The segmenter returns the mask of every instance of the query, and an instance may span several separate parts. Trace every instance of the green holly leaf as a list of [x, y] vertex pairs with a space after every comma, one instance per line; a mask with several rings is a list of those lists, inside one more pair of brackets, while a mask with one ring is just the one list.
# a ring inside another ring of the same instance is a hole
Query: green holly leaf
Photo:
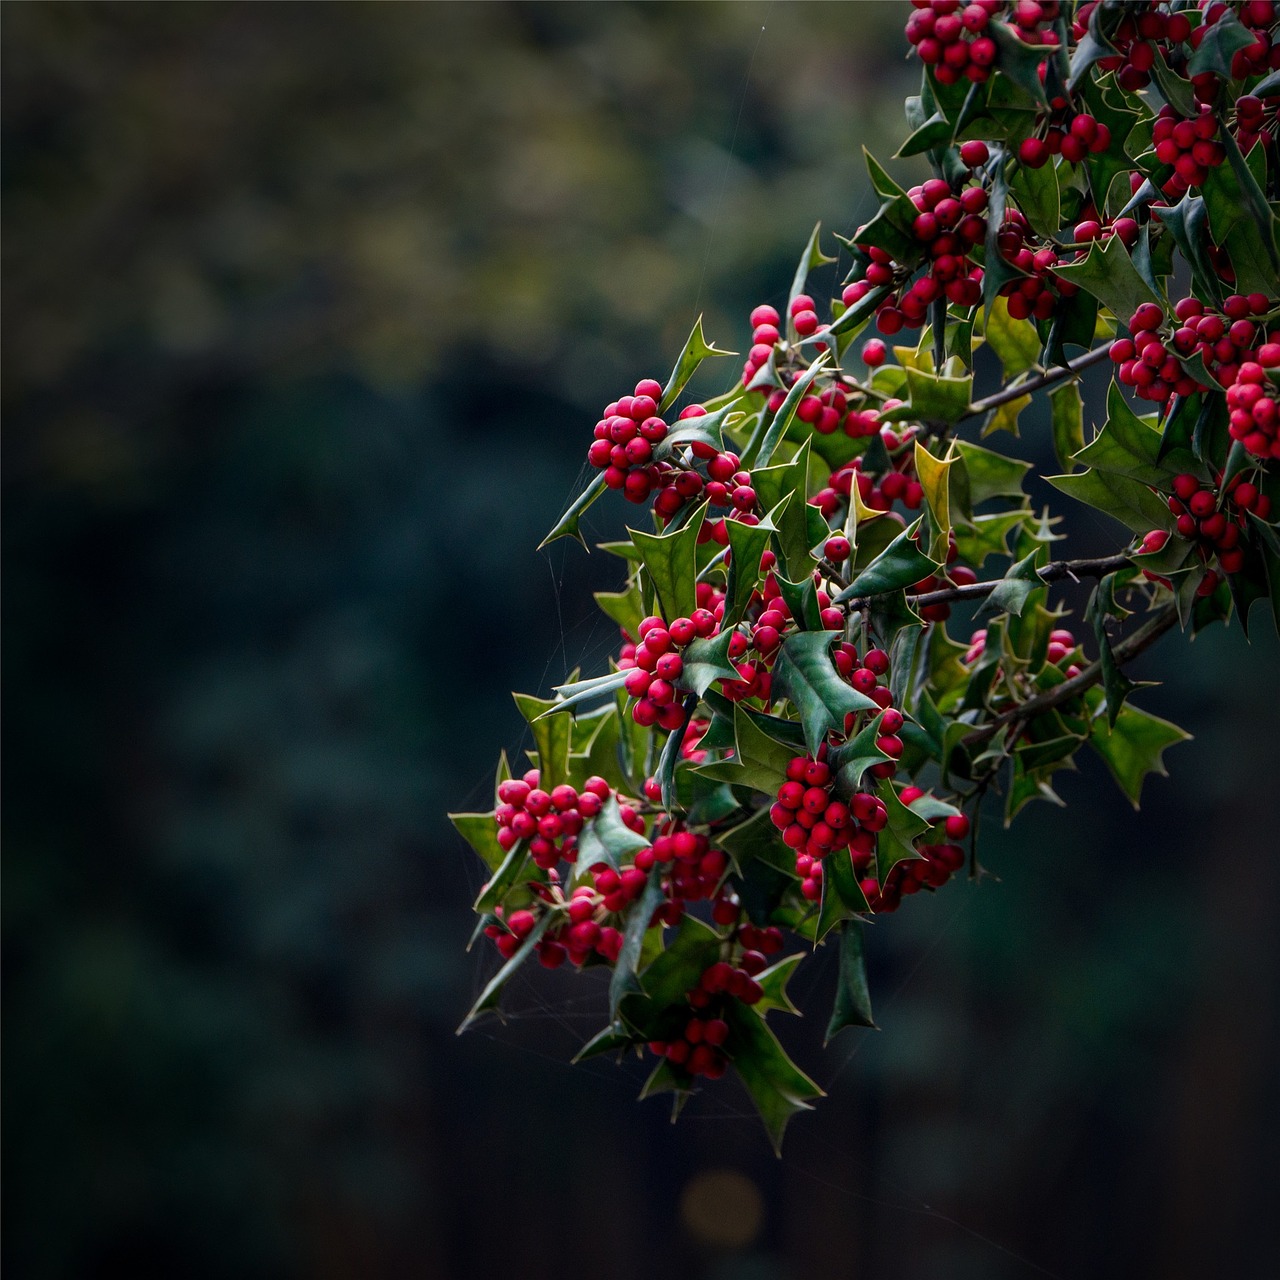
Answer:
[[1109, 619], [1126, 617], [1129, 611], [1115, 601], [1117, 574], [1113, 573], [1103, 578], [1095, 587], [1086, 610], [1086, 621], [1092, 625], [1098, 642], [1109, 726], [1114, 727], [1117, 718], [1128, 696], [1142, 686], [1127, 677], [1115, 659], [1107, 627]]
[[[1277, 220], [1250, 162], [1243, 156], [1235, 139], [1228, 128], [1219, 129], [1219, 138], [1226, 151], [1228, 160], [1237, 182], [1243, 204], [1249, 215], [1274, 268], [1280, 268], [1280, 254], [1277, 250], [1276, 224]], [[1260, 165], [1265, 175], [1265, 148], [1253, 148], [1258, 152]]]
[[838, 673], [831, 658], [831, 648], [837, 633], [824, 631], [802, 631], [788, 635], [779, 648], [773, 670], [772, 690], [775, 698], [786, 697], [800, 715], [808, 751], [814, 756], [829, 731], [843, 732], [846, 714], [877, 708], [875, 701], [853, 689]]
[[737, 680], [739, 674], [728, 658], [728, 648], [734, 634], [732, 630], [725, 630], [710, 638], [699, 638], [689, 643], [683, 651], [683, 670], [679, 680], [680, 687], [691, 690], [700, 697], [718, 679]]
[[1021, 412], [1032, 404], [1032, 396], [1022, 395], [1012, 400], [1006, 401], [990, 412], [984, 424], [981, 434], [983, 438], [1003, 430], [1016, 438], [1020, 436], [1019, 419]]
[[1229, 82], [1232, 78], [1231, 64], [1235, 53], [1253, 44], [1257, 38], [1256, 34], [1241, 23], [1234, 12], [1228, 8], [1217, 21], [1207, 28], [1199, 46], [1188, 60], [1186, 71], [1188, 79], [1207, 73], [1212, 73]]
[[737, 869], [749, 877], [751, 865], [757, 861], [794, 879], [794, 852], [783, 843], [780, 833], [770, 819], [768, 810], [761, 810], [748, 820], [717, 836], [717, 845], [731, 856]]
[[578, 839], [578, 856], [576, 864], [579, 874], [584, 874], [595, 865], [603, 863], [616, 871], [639, 850], [650, 847], [650, 841], [643, 835], [632, 830], [623, 821], [616, 796], [610, 796], [603, 804], [599, 813], [584, 824]]
[[524, 694], [513, 694], [514, 701], [533, 732], [541, 777], [540, 786], [548, 792], [567, 780], [572, 728], [569, 718], [547, 714], [563, 705], [555, 700], [545, 700]]
[[503, 850], [497, 839], [497, 828], [493, 812], [485, 813], [460, 813], [447, 815], [452, 824], [483, 861], [491, 874], [496, 872], [508, 858], [508, 851]]
[[697, 539], [706, 508], [704, 503], [683, 526], [673, 532], [654, 534], [628, 529], [629, 536], [641, 552], [643, 563], [664, 619], [670, 621], [678, 617], [689, 617], [696, 609], [696, 555]]
[[923, 489], [927, 508], [932, 516], [935, 533], [928, 552], [931, 560], [941, 563], [946, 557], [952, 521], [949, 494], [949, 476], [957, 456], [952, 449], [944, 460], [931, 454], [917, 438], [914, 443], [914, 460], [917, 478]]
[[1037, 547], [1028, 555], [1013, 565], [988, 597], [983, 607], [984, 611], [1006, 612], [1020, 617], [1032, 592], [1045, 586], [1037, 571], [1046, 559], [1043, 547]]
[[765, 992], [755, 1007], [760, 1015], [774, 1009], [800, 1016], [802, 1011], [794, 1004], [786, 990], [787, 984], [797, 968], [805, 957], [804, 952], [797, 952], [780, 960], [757, 975], [756, 980]]
[[1052, 162], [1037, 168], [1018, 165], [1009, 176], [1009, 191], [1037, 234], [1047, 238], [1056, 238], [1062, 225], [1061, 198], [1057, 169]]
[[876, 861], [879, 884], [884, 885], [892, 868], [902, 861], [921, 857], [914, 845], [914, 840], [929, 830], [930, 824], [904, 805], [889, 779], [880, 782], [876, 792], [888, 811], [888, 823], [878, 836]]
[[[817, 376], [829, 362], [830, 352], [823, 352], [796, 381], [789, 390], [786, 397], [766, 431], [754, 456], [749, 459], [749, 465], [754, 469], [767, 467], [778, 444], [782, 439], [795, 416], [796, 409]], [[744, 452], [743, 465], [748, 465], [748, 458]]]
[[887, 172], [864, 145], [863, 155], [873, 187], [882, 200], [905, 196], [904, 190]]
[[1007, 24], [993, 20], [988, 24], [987, 33], [994, 39], [999, 51], [996, 66], [1000, 75], [1016, 85], [1039, 106], [1048, 107], [1044, 89], [1039, 76], [1039, 64], [1055, 52], [1051, 46], [1029, 45]]
[[[1162, 463], [1159, 459], [1162, 437], [1160, 429], [1138, 417], [1127, 404], [1117, 383], [1112, 382], [1108, 392], [1108, 411], [1106, 423], [1091, 442], [1073, 456], [1075, 461], [1103, 472], [1130, 477], [1150, 486], [1160, 486], [1173, 474], [1168, 462]], [[1182, 470], [1181, 462], [1194, 465], [1189, 455], [1173, 464]]]
[[1207, 248], [1210, 243], [1206, 201], [1196, 193], [1189, 192], [1174, 206], [1160, 205], [1152, 206], [1152, 212], [1169, 231], [1183, 257], [1191, 265], [1193, 286], [1197, 294], [1218, 305], [1222, 302], [1221, 287], [1217, 274], [1208, 259]]
[[619, 1024], [611, 1023], [590, 1039], [578, 1052], [572, 1060], [575, 1065], [592, 1058], [612, 1053], [620, 1054], [639, 1043], [634, 1033], [629, 1032]]
[[1055, 267], [1055, 274], [1075, 284], [1102, 302], [1119, 319], [1126, 322], [1140, 304], [1151, 302], [1164, 306], [1163, 302], [1151, 289], [1138, 272], [1128, 251], [1116, 235], [1104, 241], [1094, 241], [1083, 262]]
[[734, 353], [719, 349], [706, 341], [702, 325], [702, 316], [699, 316], [680, 354], [664, 389], [659, 404], [659, 412], [664, 412], [673, 404], [700, 364], [708, 357], [734, 355]]
[[921, 522], [917, 521], [897, 535], [882, 552], [857, 574], [852, 583], [835, 597], [834, 604], [857, 597], [878, 595], [895, 591], [909, 586], [933, 573], [939, 565], [922, 552], [912, 536], [918, 529]]
[[629, 672], [625, 670], [616, 670], [606, 674], [580, 681], [573, 681], [554, 688], [559, 698], [546, 706], [539, 714], [540, 719], [600, 698], [611, 697], [624, 683]]
[[823, 862], [823, 876], [819, 914], [815, 929], [814, 940], [818, 944], [837, 926], [860, 915], [871, 914], [871, 907], [863, 892], [848, 849], [833, 851]]
[[539, 545], [538, 550], [541, 550], [551, 543], [562, 537], [572, 537], [578, 540], [585, 548], [587, 544], [579, 529], [579, 522], [582, 515], [606, 489], [603, 473], [596, 476], [586, 490], [576, 498]]
[[735, 738], [735, 754], [733, 759], [701, 765], [694, 770], [699, 776], [750, 788], [768, 794], [775, 794], [784, 780], [787, 765], [797, 753], [795, 747], [771, 736], [739, 705], [735, 704], [733, 714]]
[[[785, 508], [776, 507], [757, 525], [748, 525], [738, 521], [725, 521], [731, 551], [726, 592], [723, 626], [727, 632], [742, 620], [752, 596], [761, 579], [760, 561], [776, 528], [775, 519], [780, 518]], [[759, 472], [752, 476], [759, 497]], [[789, 504], [793, 495], [788, 494], [783, 501]], [[765, 506], [771, 505], [762, 498]]]
[[1115, 518], [1136, 533], [1143, 534], [1154, 529], [1172, 530], [1172, 518], [1165, 502], [1146, 485], [1123, 475], [1092, 470], [1072, 475], [1046, 477], [1047, 481], [1066, 494]]
[[867, 769], [890, 758], [876, 746], [876, 740], [881, 734], [880, 724], [884, 713], [880, 713], [847, 742], [828, 751], [828, 763], [834, 776], [833, 786], [836, 794], [847, 799], [861, 789], [862, 781]]
[[791, 1061], [762, 1017], [751, 1008], [732, 1000], [725, 1011], [731, 1032], [724, 1045], [735, 1070], [751, 1095], [775, 1150], [780, 1155], [783, 1136], [789, 1120], [798, 1112], [812, 1109], [810, 1103], [825, 1093]]
[[991, 498], [1004, 497], [1023, 499], [1023, 480], [1032, 465], [965, 441], [957, 440], [955, 446], [963, 465], [967, 483], [969, 502], [974, 509]]
[[704, 971], [719, 958], [721, 938], [714, 928], [690, 914], [685, 914], [672, 937], [640, 975], [642, 992], [625, 997], [622, 1003], [623, 1020], [644, 1034], [652, 1028], [655, 1020], [673, 1006], [683, 1009], [685, 995], [696, 987]]
[[656, 866], [649, 874], [640, 897], [628, 906], [622, 946], [610, 980], [609, 991], [609, 1010], [611, 1020], [617, 1019], [622, 1001], [625, 997], [644, 991], [638, 973], [646, 937], [652, 926], [661, 936], [661, 925], [651, 926], [653, 915], [664, 902], [661, 869]]
[[795, 624], [803, 630], [820, 631], [825, 630], [820, 615], [821, 611], [817, 596], [817, 589], [813, 576], [807, 573], [800, 582], [793, 582], [775, 572], [775, 578], [781, 597], [787, 605]]
[[888, 286], [876, 286], [834, 320], [828, 329], [815, 336], [838, 338], [856, 331], [875, 311], [879, 304], [889, 292]]
[[1168, 747], [1190, 739], [1190, 735], [1170, 722], [1140, 710], [1127, 703], [1119, 711], [1114, 725], [1109, 725], [1104, 717], [1095, 718], [1090, 727], [1090, 743], [1107, 765], [1122, 790], [1137, 810], [1144, 778], [1151, 773], [1167, 776], [1162, 757]]
[[846, 922], [841, 931], [837, 987], [832, 1014], [825, 1033], [824, 1043], [828, 1043], [841, 1030], [847, 1027], [876, 1027], [872, 1012], [866, 969], [865, 944], [865, 926], [860, 920]]
[[959, 421], [968, 409], [972, 393], [972, 373], [967, 371], [961, 375], [937, 374], [918, 368], [906, 368], [908, 402], [900, 407], [882, 412], [881, 417], [883, 421], [922, 420], [950, 423]]
[[1067, 472], [1072, 471], [1074, 455], [1084, 448], [1083, 429], [1083, 401], [1078, 383], [1070, 382], [1054, 389], [1050, 394], [1052, 434], [1055, 454], [1059, 465]]
[[542, 915], [515, 953], [501, 967], [485, 987], [468, 1014], [457, 1030], [457, 1034], [461, 1035], [487, 1013], [497, 1011], [502, 991], [509, 980], [528, 958], [555, 917], [554, 913], [548, 912]]
[[633, 583], [623, 592], [596, 592], [593, 596], [601, 610], [633, 638], [637, 635], [639, 623], [645, 615], [643, 599], [639, 589]]
[[805, 291], [806, 281], [811, 270], [836, 261], [834, 257], [828, 256], [821, 250], [819, 241], [821, 226], [820, 221], [814, 228], [795, 272], [788, 298], [788, 304]]

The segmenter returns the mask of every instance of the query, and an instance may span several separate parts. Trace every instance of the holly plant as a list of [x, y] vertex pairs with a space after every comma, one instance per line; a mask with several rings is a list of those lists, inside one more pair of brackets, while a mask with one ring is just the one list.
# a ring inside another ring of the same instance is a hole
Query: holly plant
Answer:
[[[1035, 799], [1058, 802], [1053, 781], [1085, 749], [1098, 753], [1131, 802], [1184, 731], [1138, 707], [1126, 665], [1163, 634], [1248, 618], [1259, 599], [1280, 615], [1280, 276], [1277, 231], [1280, 11], [1273, 0], [1202, 3], [913, 0], [905, 34], [923, 69], [899, 157], [925, 157], [934, 176], [905, 190], [875, 158], [865, 157], [880, 210], [839, 248], [852, 264], [834, 299], [814, 297], [809, 274], [832, 261], [815, 229], [782, 307], [756, 306], [745, 368], [727, 391], [693, 404], [685, 389], [702, 362], [723, 356], [697, 324], [666, 381], [648, 378], [604, 407], [586, 454], [595, 476], [547, 538], [578, 537], [583, 511], [610, 489], [638, 508], [626, 540], [603, 544], [622, 564], [620, 590], [595, 597], [621, 635], [608, 671], [562, 683], [550, 699], [516, 695], [536, 745], [516, 768], [500, 760], [494, 810], [452, 817], [488, 868], [475, 910], [502, 963], [462, 1026], [498, 1009], [502, 987], [527, 960], [608, 973], [608, 1020], [578, 1057], [637, 1054], [653, 1062], [642, 1096], [672, 1091], [677, 1112], [694, 1087], [735, 1071], [777, 1145], [790, 1117], [822, 1094], [779, 1044], [769, 1014], [795, 1012], [786, 985], [820, 946], [838, 948], [838, 983], [826, 1035], [874, 1023], [864, 963], [869, 921], [977, 866], [978, 816], [999, 807], [1007, 824]], [[1041, 397], [1060, 473], [1044, 477], [1067, 502], [1096, 510], [1115, 537], [1112, 554], [1071, 559], [1056, 516], [1032, 503], [1018, 450], [1020, 418]], [[1110, 361], [1115, 379], [1086, 430], [1080, 372]]]

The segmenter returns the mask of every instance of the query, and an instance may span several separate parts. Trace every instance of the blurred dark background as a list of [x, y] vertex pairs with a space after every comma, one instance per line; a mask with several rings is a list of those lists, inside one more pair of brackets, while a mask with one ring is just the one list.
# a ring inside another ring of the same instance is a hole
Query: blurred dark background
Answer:
[[[4, 502], [4, 1260], [7, 1277], [592, 1277], [1164, 1277], [1276, 1275], [1280, 907], [1276, 772], [1277, 646], [1260, 617], [1252, 647], [1234, 627], [1152, 653], [1141, 673], [1167, 682], [1143, 701], [1196, 734], [1149, 784], [1140, 816], [1092, 763], [1063, 783], [1066, 811], [1042, 806], [987, 846], [999, 882], [954, 886], [873, 930], [873, 977], [882, 1031], [819, 1045], [829, 963], [798, 983], [816, 1012], [780, 1031], [831, 1098], [794, 1122], [780, 1162], [734, 1086], [706, 1092], [672, 1129], [663, 1100], [635, 1103], [642, 1068], [567, 1064], [600, 1015], [599, 984], [541, 972], [512, 986], [513, 1018], [458, 1039], [452, 1034], [493, 961], [464, 951], [479, 871], [443, 811], [487, 807], [496, 752], [527, 745], [508, 690], [540, 692], [612, 643], [589, 592], [616, 583], [607, 556], [535, 545], [573, 492], [597, 410], [640, 376], [663, 375], [698, 312], [722, 345], [741, 346], [751, 305], [781, 300], [812, 222], [848, 233], [870, 212], [858, 146], [893, 153], [914, 71], [902, 57], [905, 4], [5, 5], [3, 38]], [[1073, 526], [1082, 552], [1115, 536], [1100, 520]], [[592, 532], [609, 537], [625, 514], [603, 503]], [[711, 395], [736, 373], [728, 361], [699, 384]], [[1032, 418], [1027, 447], [1048, 462]]]

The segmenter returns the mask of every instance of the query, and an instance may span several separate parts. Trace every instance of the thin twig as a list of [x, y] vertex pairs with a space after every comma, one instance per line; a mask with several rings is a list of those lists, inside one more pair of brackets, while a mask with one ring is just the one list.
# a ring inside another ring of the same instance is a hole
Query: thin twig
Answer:
[[[1076, 675], [1052, 689], [1036, 695], [962, 738], [962, 745], [971, 746], [987, 740], [1008, 724], [1025, 722], [1092, 687], [1102, 676], [1102, 666], [1100, 660], [1090, 664]], [[1131, 635], [1114, 646], [1112, 652], [1117, 664], [1122, 665], [1140, 654], [1177, 623], [1177, 607], [1170, 603], [1154, 614]]]
[[[1067, 578], [1078, 580], [1083, 577], [1103, 578], [1107, 574], [1127, 567], [1132, 563], [1129, 554], [1118, 554], [1107, 557], [1054, 561], [1036, 572], [1045, 584]], [[917, 607], [983, 598], [992, 593], [1006, 578], [948, 587], [908, 596], [908, 602]], [[851, 612], [856, 611], [875, 596], [849, 598], [839, 604]]]
[[985, 413], [1024, 395], [1028, 395], [1071, 376], [1109, 356], [1110, 344], [1104, 344], [1061, 366], [1056, 367], [1027, 381], [1011, 385], [970, 405], [958, 420], [962, 420]]

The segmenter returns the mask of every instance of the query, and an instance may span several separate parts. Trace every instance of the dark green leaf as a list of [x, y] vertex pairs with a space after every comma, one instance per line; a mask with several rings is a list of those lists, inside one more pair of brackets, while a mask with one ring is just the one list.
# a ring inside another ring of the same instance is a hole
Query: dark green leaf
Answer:
[[544, 714], [556, 709], [559, 704], [554, 700], [545, 700], [524, 694], [513, 694], [517, 707], [530, 725], [535, 741], [541, 778], [540, 786], [549, 791], [567, 780], [568, 765], [572, 728], [569, 718], [561, 716], [551, 716]]
[[873, 700], [853, 689], [837, 672], [831, 657], [831, 646], [838, 636], [832, 631], [800, 631], [787, 636], [779, 648], [773, 671], [773, 696], [787, 698], [799, 714], [810, 754], [815, 754], [829, 731], [843, 732], [846, 714], [877, 708]]
[[578, 496], [557, 522], [555, 526], [539, 545], [539, 550], [560, 538], [565, 536], [576, 538], [586, 548], [586, 543], [579, 530], [580, 517], [595, 500], [604, 492], [606, 487], [603, 473], [596, 476], [586, 490]]
[[503, 988], [532, 952], [554, 918], [554, 914], [549, 912], [542, 915], [515, 953], [502, 966], [486, 986], [457, 1031], [460, 1036], [486, 1013], [497, 1009]]
[[497, 839], [497, 826], [492, 812], [486, 813], [460, 813], [447, 815], [451, 823], [482, 859], [491, 874], [497, 871], [508, 858], [508, 852], [503, 850]]
[[1039, 76], [1039, 64], [1054, 52], [1051, 47], [1026, 44], [1013, 28], [1002, 22], [993, 20], [988, 24], [987, 32], [995, 41], [999, 52], [996, 64], [999, 74], [1012, 82], [1037, 104], [1043, 107], [1047, 105], [1044, 89]]
[[821, 223], [817, 223], [814, 228], [795, 272], [788, 298], [788, 304], [804, 292], [808, 275], [814, 269], [837, 260], [827, 255], [821, 250], [819, 242]]
[[1108, 391], [1107, 421], [1092, 441], [1075, 455], [1075, 461], [1102, 472], [1129, 477], [1150, 486], [1158, 486], [1167, 482], [1168, 477], [1194, 462], [1190, 457], [1160, 460], [1161, 432], [1158, 428], [1139, 418], [1127, 404], [1117, 383], [1113, 382]]
[[841, 932], [839, 966], [837, 977], [837, 987], [832, 1014], [825, 1033], [825, 1042], [829, 1042], [839, 1031], [847, 1027], [876, 1027], [872, 1012], [866, 969], [864, 925], [860, 920], [846, 922]]
[[1172, 519], [1165, 502], [1146, 485], [1125, 476], [1090, 470], [1076, 475], [1046, 477], [1047, 481], [1066, 494], [1114, 517], [1136, 533], [1143, 534], [1154, 529], [1172, 529]]
[[763, 989], [763, 997], [754, 1007], [762, 1015], [774, 1009], [800, 1016], [802, 1011], [795, 1006], [786, 990], [787, 984], [804, 957], [804, 953], [798, 952], [783, 958], [757, 975], [756, 980]]
[[819, 914], [813, 938], [818, 944], [837, 926], [860, 915], [871, 914], [871, 909], [852, 863], [850, 851], [846, 848], [833, 851], [823, 862], [823, 876]]
[[823, 1096], [822, 1090], [792, 1063], [764, 1019], [751, 1008], [733, 1000], [726, 1009], [726, 1019], [730, 1025], [730, 1034], [725, 1046], [735, 1069], [752, 1097], [776, 1152], [780, 1155], [783, 1136], [790, 1118], [798, 1112], [812, 1109], [809, 1102]]
[[1009, 179], [1009, 190], [1035, 231], [1045, 238], [1056, 238], [1062, 225], [1061, 204], [1058, 173], [1054, 164], [1050, 163], [1034, 169], [1023, 165], [1016, 166]]
[[611, 796], [603, 804], [599, 813], [585, 823], [578, 838], [578, 853], [577, 866], [580, 873], [585, 873], [600, 862], [616, 870], [641, 849], [649, 847], [650, 842], [645, 836], [631, 830], [622, 820], [616, 796]]
[[963, 463], [968, 482], [970, 508], [975, 508], [991, 498], [1006, 497], [1021, 499], [1024, 495], [1022, 482], [1032, 465], [965, 441], [956, 440], [956, 448]]
[[720, 356], [736, 354], [721, 350], [706, 341], [702, 326], [702, 317], [699, 316], [674, 367], [661, 396], [659, 411], [664, 412], [672, 405], [703, 360], [711, 356]]
[[1240, 22], [1235, 13], [1228, 8], [1219, 19], [1207, 28], [1200, 44], [1188, 60], [1186, 71], [1189, 79], [1207, 73], [1212, 73], [1227, 81], [1232, 79], [1231, 65], [1234, 53], [1256, 42], [1257, 36]]
[[881, 734], [880, 724], [883, 712], [859, 731], [857, 735], [846, 743], [829, 750], [828, 763], [834, 776], [833, 786], [836, 793], [846, 800], [861, 789], [863, 776], [868, 768], [890, 758], [876, 746], [876, 740]]
[[1169, 722], [1126, 704], [1121, 709], [1112, 727], [1101, 716], [1093, 722], [1090, 729], [1090, 743], [1103, 759], [1131, 803], [1138, 809], [1143, 780], [1150, 772], [1168, 776], [1162, 760], [1163, 750], [1191, 737], [1186, 732]]
[[733, 634], [732, 630], [725, 630], [708, 639], [696, 639], [688, 644], [683, 652], [683, 670], [679, 682], [681, 687], [690, 689], [700, 697], [718, 679], [735, 680], [739, 678], [738, 672], [728, 660], [727, 653]]
[[984, 610], [995, 612], [1007, 612], [1020, 617], [1031, 593], [1045, 585], [1036, 572], [1045, 558], [1043, 548], [1038, 547], [1011, 567], [1000, 582], [992, 591], [984, 605]]
[[627, 996], [643, 990], [637, 971], [639, 966], [647, 932], [654, 914], [664, 901], [661, 868], [656, 866], [649, 874], [640, 897], [628, 906], [622, 946], [610, 980], [609, 991], [610, 1019], [617, 1019], [621, 1001]]
[[[816, 377], [829, 360], [829, 354], [824, 351], [793, 384], [773, 420], [769, 425], [754, 457], [749, 460], [752, 469], [766, 467], [769, 463], [776, 448], [794, 417], [796, 409]], [[749, 464], [744, 454], [744, 466]]]
[[876, 861], [879, 884], [883, 887], [893, 867], [902, 861], [921, 856], [914, 846], [914, 840], [928, 831], [930, 824], [915, 814], [902, 803], [890, 779], [880, 781], [877, 793], [888, 811], [888, 823], [878, 836]]
[[924, 554], [911, 536], [919, 527], [919, 521], [896, 536], [890, 544], [855, 577], [852, 583], [835, 597], [836, 602], [863, 596], [870, 596], [890, 592], [910, 586], [933, 573], [938, 565]]
[[1055, 273], [1062, 278], [1076, 284], [1106, 305], [1121, 321], [1126, 322], [1140, 304], [1151, 302], [1164, 305], [1138, 273], [1128, 251], [1117, 235], [1102, 241], [1094, 241], [1083, 262], [1055, 267]]
[[705, 503], [680, 529], [659, 535], [628, 529], [628, 533], [641, 552], [644, 566], [654, 590], [663, 617], [669, 622], [678, 617], [689, 617], [696, 609], [696, 553], [697, 539], [705, 511]]

